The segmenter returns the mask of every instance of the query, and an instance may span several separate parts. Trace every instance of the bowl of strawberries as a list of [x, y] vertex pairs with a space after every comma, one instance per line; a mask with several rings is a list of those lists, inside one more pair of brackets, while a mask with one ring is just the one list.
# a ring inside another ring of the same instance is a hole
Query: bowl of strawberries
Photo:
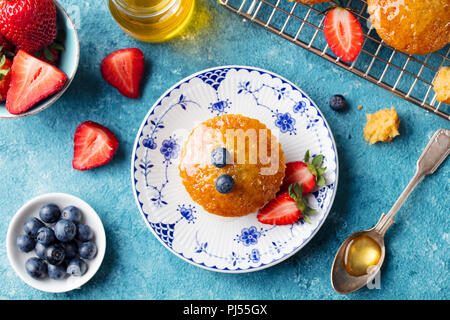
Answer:
[[75, 75], [78, 67], [80, 52], [78, 36], [75, 25], [65, 10], [56, 0], [0, 0], [0, 118], [18, 118], [35, 114], [47, 108], [57, 101], [69, 86]]

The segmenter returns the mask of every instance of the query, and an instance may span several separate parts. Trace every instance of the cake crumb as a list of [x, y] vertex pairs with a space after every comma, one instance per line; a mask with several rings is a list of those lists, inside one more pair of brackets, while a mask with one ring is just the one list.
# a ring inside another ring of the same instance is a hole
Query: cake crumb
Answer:
[[397, 113], [394, 107], [390, 109], [383, 109], [378, 111], [373, 114], [366, 114], [367, 120], [366, 124], [364, 128], [364, 137], [367, 142], [371, 145], [377, 142], [388, 142], [400, 134], [398, 130], [399, 125], [400, 121], [398, 117]]
[[450, 67], [441, 67], [439, 70], [437, 75], [433, 82], [433, 88], [436, 93], [436, 99], [441, 102], [448, 104], [450, 104]]

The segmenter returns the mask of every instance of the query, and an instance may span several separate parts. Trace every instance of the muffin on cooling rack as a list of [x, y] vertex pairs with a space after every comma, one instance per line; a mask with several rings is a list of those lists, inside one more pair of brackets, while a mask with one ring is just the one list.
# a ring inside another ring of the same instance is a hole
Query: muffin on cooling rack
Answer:
[[437, 75], [433, 82], [433, 88], [436, 93], [436, 99], [441, 102], [443, 103], [450, 104], [450, 67], [441, 67], [439, 70]]
[[221, 115], [213, 118], [197, 126], [190, 134], [182, 150], [179, 168], [182, 181], [191, 198], [210, 213], [227, 217], [239, 217], [255, 212], [275, 197], [281, 186], [285, 173], [285, 157], [280, 145], [267, 127], [257, 120], [239, 115]]
[[429, 0], [425, 1], [407, 0], [398, 1], [386, 0], [368, 0], [368, 11], [370, 15], [372, 23], [378, 34], [385, 42], [398, 50], [412, 54], [425, 54], [433, 52], [445, 46], [450, 41], [450, 0]]

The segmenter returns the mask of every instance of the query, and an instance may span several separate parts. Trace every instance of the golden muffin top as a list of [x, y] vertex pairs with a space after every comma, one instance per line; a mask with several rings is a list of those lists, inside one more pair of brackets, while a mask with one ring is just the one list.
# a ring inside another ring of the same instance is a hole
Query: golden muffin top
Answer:
[[[280, 145], [267, 127], [257, 120], [239, 115], [221, 115], [199, 124], [190, 134], [181, 152], [181, 158], [179, 168], [183, 184], [193, 200], [199, 204], [207, 211], [214, 214], [231, 217], [246, 215], [255, 212], [275, 197], [280, 188], [285, 172], [285, 158]], [[232, 179], [234, 186], [230, 192], [223, 193], [216, 185], [219, 178], [225, 175]], [[222, 166], [218, 166], [212, 158], [213, 153], [216, 149], [227, 150], [226, 163]]]
[[368, 0], [368, 11], [371, 17], [371, 21], [380, 37], [387, 43], [398, 50], [413, 54], [426, 54], [437, 50], [445, 46], [450, 40], [450, 0]]

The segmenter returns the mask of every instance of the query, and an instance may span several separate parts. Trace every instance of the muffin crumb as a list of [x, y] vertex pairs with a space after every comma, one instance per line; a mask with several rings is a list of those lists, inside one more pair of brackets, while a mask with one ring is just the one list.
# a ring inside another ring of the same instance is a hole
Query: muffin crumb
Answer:
[[394, 138], [399, 135], [398, 129], [400, 121], [398, 117], [397, 113], [394, 107], [390, 109], [383, 109], [378, 111], [373, 114], [366, 114], [367, 120], [366, 124], [364, 128], [364, 137], [367, 142], [371, 145], [377, 142], [389, 142]]
[[438, 72], [434, 81], [433, 82], [433, 88], [436, 93], [436, 99], [441, 102], [443, 103], [450, 104], [450, 67], [441, 67]]

